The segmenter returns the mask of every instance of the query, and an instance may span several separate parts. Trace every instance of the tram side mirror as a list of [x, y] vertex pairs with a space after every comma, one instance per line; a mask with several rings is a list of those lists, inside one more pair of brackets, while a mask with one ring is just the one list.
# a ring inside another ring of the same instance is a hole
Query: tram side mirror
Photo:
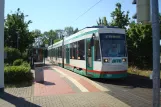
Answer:
[[94, 41], [95, 35], [94, 32], [90, 40], [90, 47], [94, 46]]

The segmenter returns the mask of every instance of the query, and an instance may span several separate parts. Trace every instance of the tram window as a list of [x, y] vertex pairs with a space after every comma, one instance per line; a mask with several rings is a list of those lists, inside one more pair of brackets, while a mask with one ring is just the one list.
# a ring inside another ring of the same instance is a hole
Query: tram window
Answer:
[[84, 59], [85, 53], [85, 45], [84, 40], [80, 40], [79, 42], [78, 40], [78, 59], [80, 60], [84, 60], [85, 58]]
[[54, 57], [56, 57], [56, 47], [54, 50]]
[[50, 57], [52, 57], [52, 48], [50, 51]]
[[52, 49], [52, 57], [54, 57], [54, 49]]
[[53, 57], [53, 49], [51, 49], [51, 57]]
[[57, 49], [54, 49], [54, 58], [55, 56], [55, 50]]
[[57, 59], [58, 57], [58, 53], [59, 55], [58, 49], [58, 47], [56, 50], [57, 54]]
[[65, 59], [66, 57], [66, 49], [65, 45], [63, 50], [64, 56]]
[[50, 58], [50, 51], [48, 49], [48, 55]]
[[100, 50], [99, 40], [95, 39], [94, 43], [95, 49], [95, 61], [101, 61]]
[[56, 58], [58, 58], [58, 48], [56, 48]]
[[58, 48], [60, 48], [60, 58], [62, 58], [62, 46]]
[[52, 55], [51, 55], [53, 58], [54, 54], [53, 56], [54, 50], [53, 48], [52, 50]]
[[71, 43], [70, 46], [70, 59], [72, 59], [73, 53], [73, 43]]
[[77, 46], [78, 48], [77, 43], [76, 41], [74, 44], [73, 42], [73, 59], [77, 59]]
[[52, 49], [49, 50], [50, 53], [49, 54], [51, 58], [51, 51]]
[[52, 57], [52, 49], [50, 49], [50, 57]]
[[54, 49], [52, 49], [52, 57], [54, 57]]
[[54, 50], [54, 57], [56, 57], [56, 47]]
[[58, 46], [58, 58], [60, 57], [59, 53], [60, 55], [60, 50]]

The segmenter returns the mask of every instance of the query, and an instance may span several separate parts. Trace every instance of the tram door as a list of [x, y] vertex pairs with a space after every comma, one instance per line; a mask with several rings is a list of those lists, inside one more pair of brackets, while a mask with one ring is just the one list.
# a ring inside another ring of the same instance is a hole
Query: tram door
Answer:
[[93, 69], [93, 63], [94, 59], [93, 61], [94, 55], [94, 49], [93, 44], [91, 38], [87, 38], [89, 39], [86, 39], [86, 75], [90, 75], [89, 76], [93, 74], [93, 73], [89, 71], [92, 71]]
[[70, 58], [70, 54], [69, 45], [66, 45], [66, 64], [69, 64]]

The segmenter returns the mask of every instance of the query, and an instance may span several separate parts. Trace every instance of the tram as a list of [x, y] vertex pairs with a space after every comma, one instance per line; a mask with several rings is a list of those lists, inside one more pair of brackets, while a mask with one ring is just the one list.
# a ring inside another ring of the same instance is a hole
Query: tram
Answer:
[[48, 47], [48, 59], [52, 62], [59, 65], [61, 67], [63, 62], [64, 64], [64, 68], [65, 68], [81, 75], [83, 75], [92, 78], [123, 78], [127, 76], [128, 62], [128, 58], [126, 40], [125, 29], [117, 28], [119, 27], [103, 26], [93, 26], [91, 27], [87, 27], [76, 33], [68, 37], [66, 37], [62, 40]]

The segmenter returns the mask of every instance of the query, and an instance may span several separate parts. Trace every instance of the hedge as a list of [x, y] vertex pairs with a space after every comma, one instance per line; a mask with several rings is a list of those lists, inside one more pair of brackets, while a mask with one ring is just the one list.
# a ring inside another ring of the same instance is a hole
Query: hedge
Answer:
[[19, 66], [23, 63], [23, 59], [18, 59], [13, 62], [13, 66]]
[[33, 79], [33, 75], [30, 71], [31, 68], [30, 67], [26, 67], [22, 65], [20, 66], [5, 66], [4, 69], [4, 74], [5, 78], [4, 79], [5, 83], [10, 84], [11, 83], [15, 83], [28, 82], [32, 82]]
[[21, 65], [26, 67], [30, 67], [30, 64], [28, 62], [24, 61], [23, 62]]

